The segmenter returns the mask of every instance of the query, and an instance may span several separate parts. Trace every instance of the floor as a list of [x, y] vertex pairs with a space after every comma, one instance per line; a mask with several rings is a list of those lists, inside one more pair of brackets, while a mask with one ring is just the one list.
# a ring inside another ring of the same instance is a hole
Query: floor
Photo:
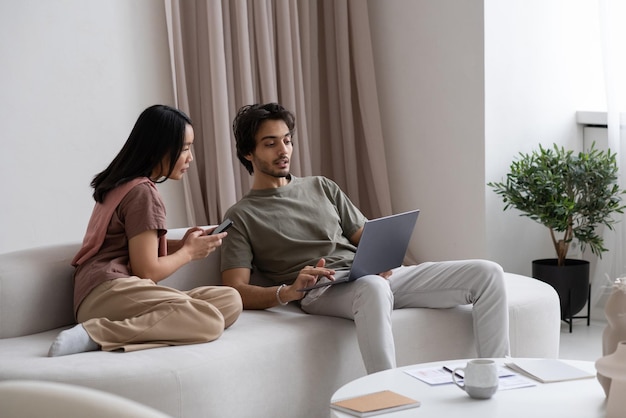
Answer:
[[592, 319], [588, 327], [585, 319], [575, 319], [573, 323], [572, 333], [569, 332], [569, 325], [563, 322], [561, 326], [560, 345], [560, 350], [559, 357], [565, 359], [595, 361], [602, 356], [602, 334], [606, 325], [605, 321], [595, 321]]

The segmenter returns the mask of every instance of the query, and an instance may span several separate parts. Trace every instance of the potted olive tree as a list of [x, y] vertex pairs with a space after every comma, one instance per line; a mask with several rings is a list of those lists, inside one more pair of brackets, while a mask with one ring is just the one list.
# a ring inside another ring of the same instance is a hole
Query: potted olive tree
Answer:
[[592, 253], [601, 258], [603, 252], [607, 251], [599, 227], [604, 226], [612, 230], [616, 221], [612, 215], [616, 213], [623, 213], [625, 206], [621, 204], [623, 191], [617, 183], [618, 171], [615, 152], [598, 150], [594, 144], [588, 152], [575, 153], [554, 144], [552, 148], [545, 148], [540, 145], [539, 149], [527, 154], [520, 153], [518, 157], [511, 165], [505, 181], [487, 183], [505, 202], [504, 210], [514, 208], [521, 211], [521, 216], [526, 216], [548, 227], [557, 257], [533, 261], [533, 276], [552, 285], [560, 296], [562, 319], [570, 323], [573, 316], [583, 308], [589, 297], [589, 261], [567, 258], [569, 246], [574, 238], [578, 241], [583, 252], [589, 246]]

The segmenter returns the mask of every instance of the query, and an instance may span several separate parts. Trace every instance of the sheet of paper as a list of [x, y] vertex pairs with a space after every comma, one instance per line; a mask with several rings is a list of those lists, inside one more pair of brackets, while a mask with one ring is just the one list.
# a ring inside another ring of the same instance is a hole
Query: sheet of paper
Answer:
[[[456, 362], [454, 363], [450, 363], [443, 366], [443, 369], [451, 373], [454, 370], [458, 368], [464, 368], [468, 362]], [[512, 370], [503, 366], [499, 365], [497, 366], [498, 372], [498, 376], [501, 377], [510, 376], [516, 374]], [[463, 371], [458, 369], [457, 373], [457, 377], [463, 378]], [[450, 378], [451, 380], [451, 375]]]
[[508, 376], [499, 378], [499, 383], [498, 390], [506, 390], [537, 386], [537, 382], [529, 378], [516, 374]]
[[[426, 383], [433, 386], [453, 383], [451, 371], [458, 367], [463, 367], [467, 364], [464, 362], [447, 364], [443, 367], [434, 367], [422, 368], [418, 367], [405, 370], [405, 373]], [[499, 385], [499, 390], [504, 390], [527, 387], [536, 386], [536, 382], [515, 372], [508, 368], [498, 365]], [[462, 371], [457, 371], [457, 381], [462, 382]]]
[[434, 385], [447, 384], [452, 383], [451, 373], [440, 367], [433, 368], [417, 368], [413, 369], [405, 370], [405, 373], [422, 381], [430, 385]]

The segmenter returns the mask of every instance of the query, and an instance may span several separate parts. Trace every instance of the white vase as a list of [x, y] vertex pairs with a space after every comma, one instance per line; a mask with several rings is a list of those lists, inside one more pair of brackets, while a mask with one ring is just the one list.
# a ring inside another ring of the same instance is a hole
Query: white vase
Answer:
[[624, 417], [624, 411], [626, 411], [626, 341], [620, 341], [617, 345], [616, 350], [611, 354], [603, 357], [596, 361], [595, 365], [598, 373], [611, 379], [610, 389], [608, 394], [607, 405], [607, 411], [606, 418], [620, 418]]
[[[613, 285], [613, 289], [607, 300], [605, 307], [605, 314], [607, 321], [607, 325], [604, 329], [602, 343], [602, 355], [607, 356], [614, 353], [620, 341], [626, 341], [626, 278], [618, 278]], [[611, 380], [600, 372], [598, 372], [597, 377], [607, 397], [610, 391]]]

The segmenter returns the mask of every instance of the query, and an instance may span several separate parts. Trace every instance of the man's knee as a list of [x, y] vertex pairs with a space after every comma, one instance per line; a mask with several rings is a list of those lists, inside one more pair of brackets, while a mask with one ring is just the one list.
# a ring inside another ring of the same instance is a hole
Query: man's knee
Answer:
[[374, 303], [381, 305], [393, 306], [393, 294], [388, 281], [380, 276], [376, 275], [370, 275], [366, 276], [363, 276], [353, 283], [353, 285], [357, 286], [356, 298], [369, 304]]
[[504, 277], [504, 273], [503, 269], [499, 264], [492, 261], [486, 260], [474, 260], [474, 267], [477, 271], [477, 275], [481, 277], [493, 285], [498, 285], [503, 284]]

